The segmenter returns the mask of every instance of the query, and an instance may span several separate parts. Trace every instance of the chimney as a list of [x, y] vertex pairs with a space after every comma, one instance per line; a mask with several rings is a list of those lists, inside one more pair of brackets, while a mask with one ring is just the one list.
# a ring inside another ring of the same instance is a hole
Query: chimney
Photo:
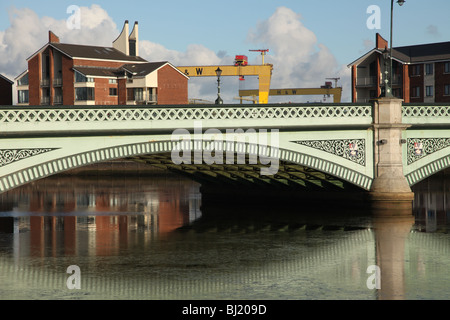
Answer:
[[124, 26], [121, 33], [116, 40], [113, 41], [113, 47], [118, 50], [127, 55], [129, 55], [129, 29], [128, 20], [126, 20], [124, 24]]
[[52, 31], [49, 31], [49, 43], [60, 43], [60, 41], [59, 37], [55, 35]]
[[132, 56], [139, 56], [139, 50], [138, 31], [138, 22], [136, 21], [134, 25], [133, 29], [129, 37], [129, 55]]

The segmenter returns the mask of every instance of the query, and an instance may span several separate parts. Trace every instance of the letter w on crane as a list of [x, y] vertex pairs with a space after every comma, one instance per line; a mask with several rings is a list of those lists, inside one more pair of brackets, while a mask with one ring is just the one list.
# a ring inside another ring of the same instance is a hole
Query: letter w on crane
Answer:
[[196, 68], [196, 71], [197, 75], [202, 75], [203, 69], [204, 68]]

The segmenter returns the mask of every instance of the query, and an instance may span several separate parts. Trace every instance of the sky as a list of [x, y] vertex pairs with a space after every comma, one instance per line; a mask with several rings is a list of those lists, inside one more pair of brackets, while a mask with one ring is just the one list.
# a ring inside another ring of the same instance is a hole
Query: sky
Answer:
[[[135, 20], [139, 22], [139, 34], [140, 56], [150, 61], [168, 61], [177, 66], [228, 65], [233, 63], [235, 55], [247, 55], [251, 64], [261, 64], [261, 55], [249, 49], [269, 49], [264, 62], [273, 64], [271, 88], [303, 88], [320, 87], [329, 78], [340, 78], [338, 85], [343, 87], [343, 102], [350, 101], [351, 92], [349, 64], [374, 47], [376, 32], [389, 41], [390, 27], [390, 0], [324, 0], [320, 1], [300, 0], [168, 0], [162, 1], [146, 0], [111, 1], [51, 0], [36, 1], [26, 0], [1, 0], [0, 5], [0, 73], [12, 80], [28, 68], [26, 59], [48, 42], [48, 30], [52, 30], [63, 43], [110, 46], [121, 32], [125, 19], [130, 21], [130, 32]], [[402, 7], [394, 3], [393, 47], [399, 46], [450, 41], [450, 0], [407, 0]], [[233, 77], [221, 77], [221, 95], [225, 103], [239, 103], [237, 99], [239, 89], [257, 89], [258, 77], [246, 77], [245, 82]], [[213, 102], [217, 96], [217, 80], [213, 78], [190, 78], [189, 83], [189, 97]], [[322, 96], [270, 97], [269, 102], [278, 102], [333, 101]], [[67, 22], [74, 21], [74, 11], [69, 9], [74, 5], [80, 8], [80, 27], [68, 27]], [[379, 8], [379, 16], [373, 9]]]

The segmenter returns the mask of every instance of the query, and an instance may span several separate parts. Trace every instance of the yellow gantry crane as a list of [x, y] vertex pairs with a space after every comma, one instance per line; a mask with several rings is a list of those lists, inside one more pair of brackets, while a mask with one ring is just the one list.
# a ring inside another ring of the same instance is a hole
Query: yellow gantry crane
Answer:
[[[325, 85], [320, 88], [299, 88], [277, 89], [269, 89], [269, 96], [296, 95], [324, 95], [328, 96], [333, 95], [333, 103], [340, 103], [342, 94], [342, 87], [337, 87], [333, 88], [331, 82], [326, 82]], [[239, 90], [239, 98], [251, 96], [256, 97], [259, 91], [256, 90]], [[338, 78], [333, 78], [337, 83]], [[241, 99], [241, 102], [245, 99]]]
[[259, 80], [259, 90], [256, 90], [256, 95], [259, 96], [259, 104], [267, 104], [269, 94], [273, 65], [269, 64], [264, 65], [226, 65], [204, 66], [181, 66], [177, 67], [180, 71], [189, 77], [218, 77], [216, 72], [218, 69], [222, 72], [220, 76], [235, 76], [239, 77], [248, 76], [258, 76]]
[[269, 95], [270, 85], [273, 68], [273, 64], [264, 64], [264, 55], [270, 50], [268, 49], [259, 49], [257, 50], [249, 50], [254, 51], [261, 52], [262, 58], [262, 65], [248, 65], [248, 58], [244, 55], [236, 55], [234, 65], [196, 66], [181, 66], [177, 67], [180, 71], [189, 77], [207, 77], [230, 76], [236, 76], [243, 80], [245, 76], [258, 76], [259, 82], [259, 88], [256, 92], [255, 95], [259, 97], [259, 104], [267, 104]]

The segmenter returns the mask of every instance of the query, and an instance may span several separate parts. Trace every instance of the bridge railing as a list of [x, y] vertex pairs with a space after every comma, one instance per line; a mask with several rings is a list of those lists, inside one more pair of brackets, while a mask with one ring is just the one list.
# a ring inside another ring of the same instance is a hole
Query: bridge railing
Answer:
[[450, 124], [450, 103], [446, 104], [415, 104], [412, 103], [408, 104], [403, 104], [402, 111], [402, 119], [403, 123], [407, 124], [418, 125], [429, 125]]
[[202, 121], [204, 127], [219, 128], [258, 128], [262, 127], [281, 128], [293, 127], [370, 125], [372, 121], [372, 104], [348, 104], [318, 104], [252, 105], [246, 106], [238, 105], [158, 106], [60, 106], [56, 109], [48, 107], [35, 106], [23, 107], [0, 107], [0, 133], [4, 134], [8, 133], [82, 131], [121, 130], [166, 130], [178, 128], [193, 128], [196, 121]]

